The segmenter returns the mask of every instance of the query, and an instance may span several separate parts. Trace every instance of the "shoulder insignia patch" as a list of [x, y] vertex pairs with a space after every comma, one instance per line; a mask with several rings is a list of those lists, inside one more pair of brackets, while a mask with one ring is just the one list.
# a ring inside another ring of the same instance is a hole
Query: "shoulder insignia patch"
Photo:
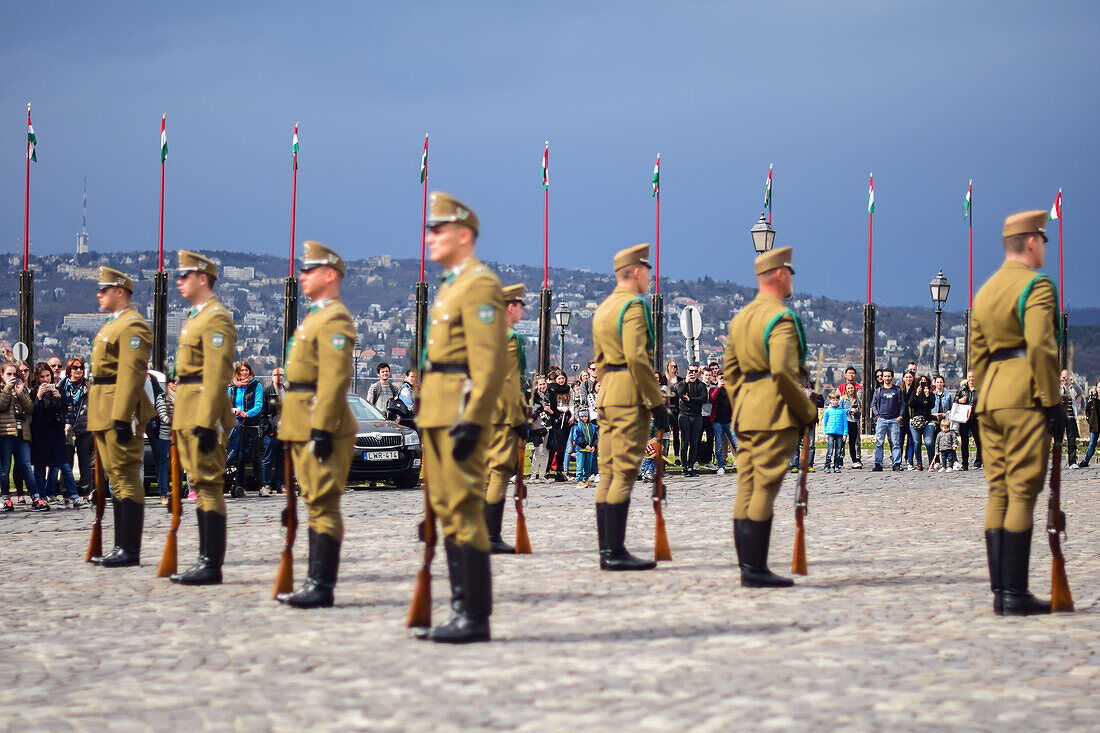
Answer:
[[141, 338], [138, 336], [132, 336], [129, 342], [131, 349], [138, 349], [141, 344]]
[[219, 348], [223, 345], [224, 341], [224, 335], [219, 332], [213, 334], [211, 338], [211, 343], [215, 348]]
[[333, 348], [337, 350], [341, 350], [345, 347], [347, 340], [345, 334], [334, 334], [332, 340]]
[[478, 308], [478, 316], [481, 321], [486, 324], [489, 324], [493, 322], [495, 315], [495, 311], [493, 307], [489, 305], [483, 305]]

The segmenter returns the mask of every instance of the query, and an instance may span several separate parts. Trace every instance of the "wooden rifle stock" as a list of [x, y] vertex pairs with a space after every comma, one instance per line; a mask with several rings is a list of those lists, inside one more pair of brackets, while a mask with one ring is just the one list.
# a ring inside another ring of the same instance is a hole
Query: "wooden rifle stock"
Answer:
[[288, 442], [283, 444], [284, 452], [284, 470], [287, 504], [283, 513], [282, 522], [286, 529], [286, 537], [284, 547], [282, 551], [273, 588], [272, 598], [276, 598], [279, 594], [293, 592], [293, 545], [295, 541], [298, 524], [297, 501], [297, 494], [293, 463], [291, 455], [291, 444]]
[[85, 562], [91, 562], [93, 557], [103, 557], [102, 542], [102, 521], [106, 504], [106, 484], [103, 474], [100, 455], [97, 451], [94, 456], [93, 467], [93, 480], [95, 499], [95, 516], [91, 535], [86, 553]]
[[663, 515], [663, 505], [666, 501], [666, 494], [664, 480], [664, 469], [663, 444], [664, 430], [658, 430], [656, 438], [656, 457], [652, 498], [655, 517], [655, 530], [654, 559], [658, 562], [673, 560]]
[[426, 628], [431, 626], [431, 565], [434, 559], [437, 540], [435, 522], [436, 518], [430, 502], [427, 476], [423, 478], [424, 490], [424, 517], [419, 526], [419, 539], [424, 542], [424, 554], [422, 564], [417, 574], [416, 584], [407, 617], [406, 626], [410, 628]]
[[515, 540], [515, 554], [531, 554], [532, 550], [529, 538], [524, 508], [527, 498], [527, 492], [523, 474], [526, 455], [526, 441], [521, 437], [518, 450], [516, 476], [515, 504], [517, 515], [517, 520]]
[[808, 571], [805, 543], [805, 534], [804, 519], [808, 511], [808, 496], [807, 479], [809, 464], [809, 457], [813, 435], [812, 427], [806, 427], [803, 432], [800, 453], [800, 468], [799, 481], [795, 504], [795, 534], [793, 555], [791, 571], [796, 574], [807, 575]]
[[1062, 447], [1062, 435], [1055, 438], [1053, 449], [1048, 506], [1047, 534], [1052, 555], [1052, 573], [1051, 610], [1055, 612], [1073, 612], [1075, 608], [1065, 569], [1065, 562], [1061, 544], [1061, 537], [1066, 535], [1066, 520], [1064, 511], [1060, 508], [1060, 483]]
[[171, 521], [166, 540], [164, 552], [157, 572], [156, 577], [168, 577], [177, 572], [178, 553], [177, 534], [181, 522], [182, 508], [181, 503], [182, 499], [181, 470], [178, 448], [176, 431], [172, 430], [170, 440], [171, 510], [172, 514]]

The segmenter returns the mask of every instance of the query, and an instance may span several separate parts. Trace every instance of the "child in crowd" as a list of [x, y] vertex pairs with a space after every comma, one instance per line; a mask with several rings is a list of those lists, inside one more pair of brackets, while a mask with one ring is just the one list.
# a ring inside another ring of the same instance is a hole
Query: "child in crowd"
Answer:
[[822, 421], [827, 443], [827, 450], [825, 464], [825, 473], [835, 472], [840, 473], [843, 459], [844, 442], [848, 434], [848, 423], [846, 410], [840, 406], [840, 393], [834, 390], [829, 396], [829, 406], [824, 409]]
[[576, 471], [577, 487], [584, 488], [589, 486], [589, 477], [594, 473], [595, 455], [598, 439], [598, 426], [590, 422], [588, 408], [582, 407], [578, 412], [578, 421], [571, 430], [570, 440], [575, 449], [577, 466]]
[[951, 421], [945, 418], [940, 423], [941, 431], [936, 437], [936, 449], [940, 467], [939, 472], [950, 472], [957, 466], [956, 459], [956, 450], [959, 444], [959, 434], [953, 427]]

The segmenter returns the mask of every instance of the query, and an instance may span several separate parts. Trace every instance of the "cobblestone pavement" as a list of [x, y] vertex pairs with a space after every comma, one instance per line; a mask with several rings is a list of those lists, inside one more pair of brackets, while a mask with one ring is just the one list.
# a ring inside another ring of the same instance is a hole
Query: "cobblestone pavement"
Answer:
[[[91, 519], [87, 509], [0, 515], [0, 615], [6, 633], [0, 648], [1, 728], [16, 730], [300, 730], [467, 730], [493, 728], [528, 730], [727, 730], [735, 726], [788, 729], [1047, 728], [1094, 729], [1100, 716], [1099, 563], [1093, 550], [1100, 541], [1100, 470], [1065, 471], [1064, 494], [1070, 533], [1065, 552], [1078, 613], [1007, 620], [992, 615], [980, 523], [985, 495], [980, 473], [821, 473], [810, 476], [811, 502], [806, 532], [811, 574], [790, 590], [741, 590], [730, 535], [734, 475], [670, 480], [666, 517], [675, 560], [652, 572], [613, 574], [597, 570], [591, 491], [567, 484], [533, 485], [528, 513], [534, 556], [494, 558], [494, 643], [453, 648], [411, 640], [403, 624], [420, 552], [414, 530], [423, 504], [419, 491], [354, 491], [345, 498], [348, 532], [334, 608], [303, 613], [268, 600], [281, 545], [280, 498], [230, 500], [230, 547], [224, 586], [189, 590], [154, 578], [168, 519], [157, 504], [149, 506], [143, 567], [109, 571], [81, 563]], [[787, 570], [792, 542], [792, 475], [781, 495], [772, 546], [772, 568]], [[653, 524], [646, 486], [638, 486], [627, 545], [640, 554], [651, 553]], [[1050, 552], [1040, 532], [1033, 551], [1032, 587], [1042, 597], [1049, 593]], [[434, 619], [444, 618], [447, 592], [443, 562], [434, 565]], [[190, 562], [196, 548], [191, 516], [180, 532], [180, 563]], [[296, 580], [304, 577], [304, 540], [298, 539]], [[506, 538], [515, 524], [509, 503]]]

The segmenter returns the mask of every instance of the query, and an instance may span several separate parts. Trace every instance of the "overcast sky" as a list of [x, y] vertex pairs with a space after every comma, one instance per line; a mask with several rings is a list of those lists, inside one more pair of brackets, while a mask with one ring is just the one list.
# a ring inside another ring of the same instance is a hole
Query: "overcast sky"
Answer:
[[[544, 139], [551, 143], [550, 263], [607, 271], [617, 248], [654, 239], [653, 162], [662, 153], [662, 273], [676, 278], [719, 277], [749, 284], [753, 255], [748, 230], [760, 214], [768, 164], [775, 163], [774, 218], [778, 245], [794, 245], [797, 290], [855, 301], [866, 297], [868, 172], [876, 173], [873, 298], [881, 304], [929, 304], [928, 282], [941, 266], [954, 286], [948, 308], [966, 306], [967, 234], [962, 205], [969, 178], [974, 178], [975, 289], [1000, 263], [1000, 223], [1010, 211], [1049, 207], [1059, 187], [1064, 187], [1066, 306], [1099, 306], [1093, 241], [1100, 222], [1098, 117], [1100, 4], [1085, 2], [705, 2], [17, 3], [8, 5], [0, 33], [0, 140], [0, 224], [6, 251], [22, 251], [25, 104], [30, 100], [39, 147], [31, 173], [31, 248], [38, 252], [71, 251], [80, 227], [81, 180], [88, 175], [91, 244], [99, 252], [157, 247], [160, 115], [169, 115], [165, 246], [281, 252], [289, 250], [290, 138], [294, 121], [301, 121], [297, 239], [319, 238], [351, 259], [380, 253], [419, 257], [421, 208], [419, 165], [424, 132], [431, 133], [429, 184], [464, 199], [482, 219], [479, 255], [490, 261], [533, 264], [542, 262], [543, 204], [540, 165]], [[1057, 276], [1057, 226], [1045, 269]]]

